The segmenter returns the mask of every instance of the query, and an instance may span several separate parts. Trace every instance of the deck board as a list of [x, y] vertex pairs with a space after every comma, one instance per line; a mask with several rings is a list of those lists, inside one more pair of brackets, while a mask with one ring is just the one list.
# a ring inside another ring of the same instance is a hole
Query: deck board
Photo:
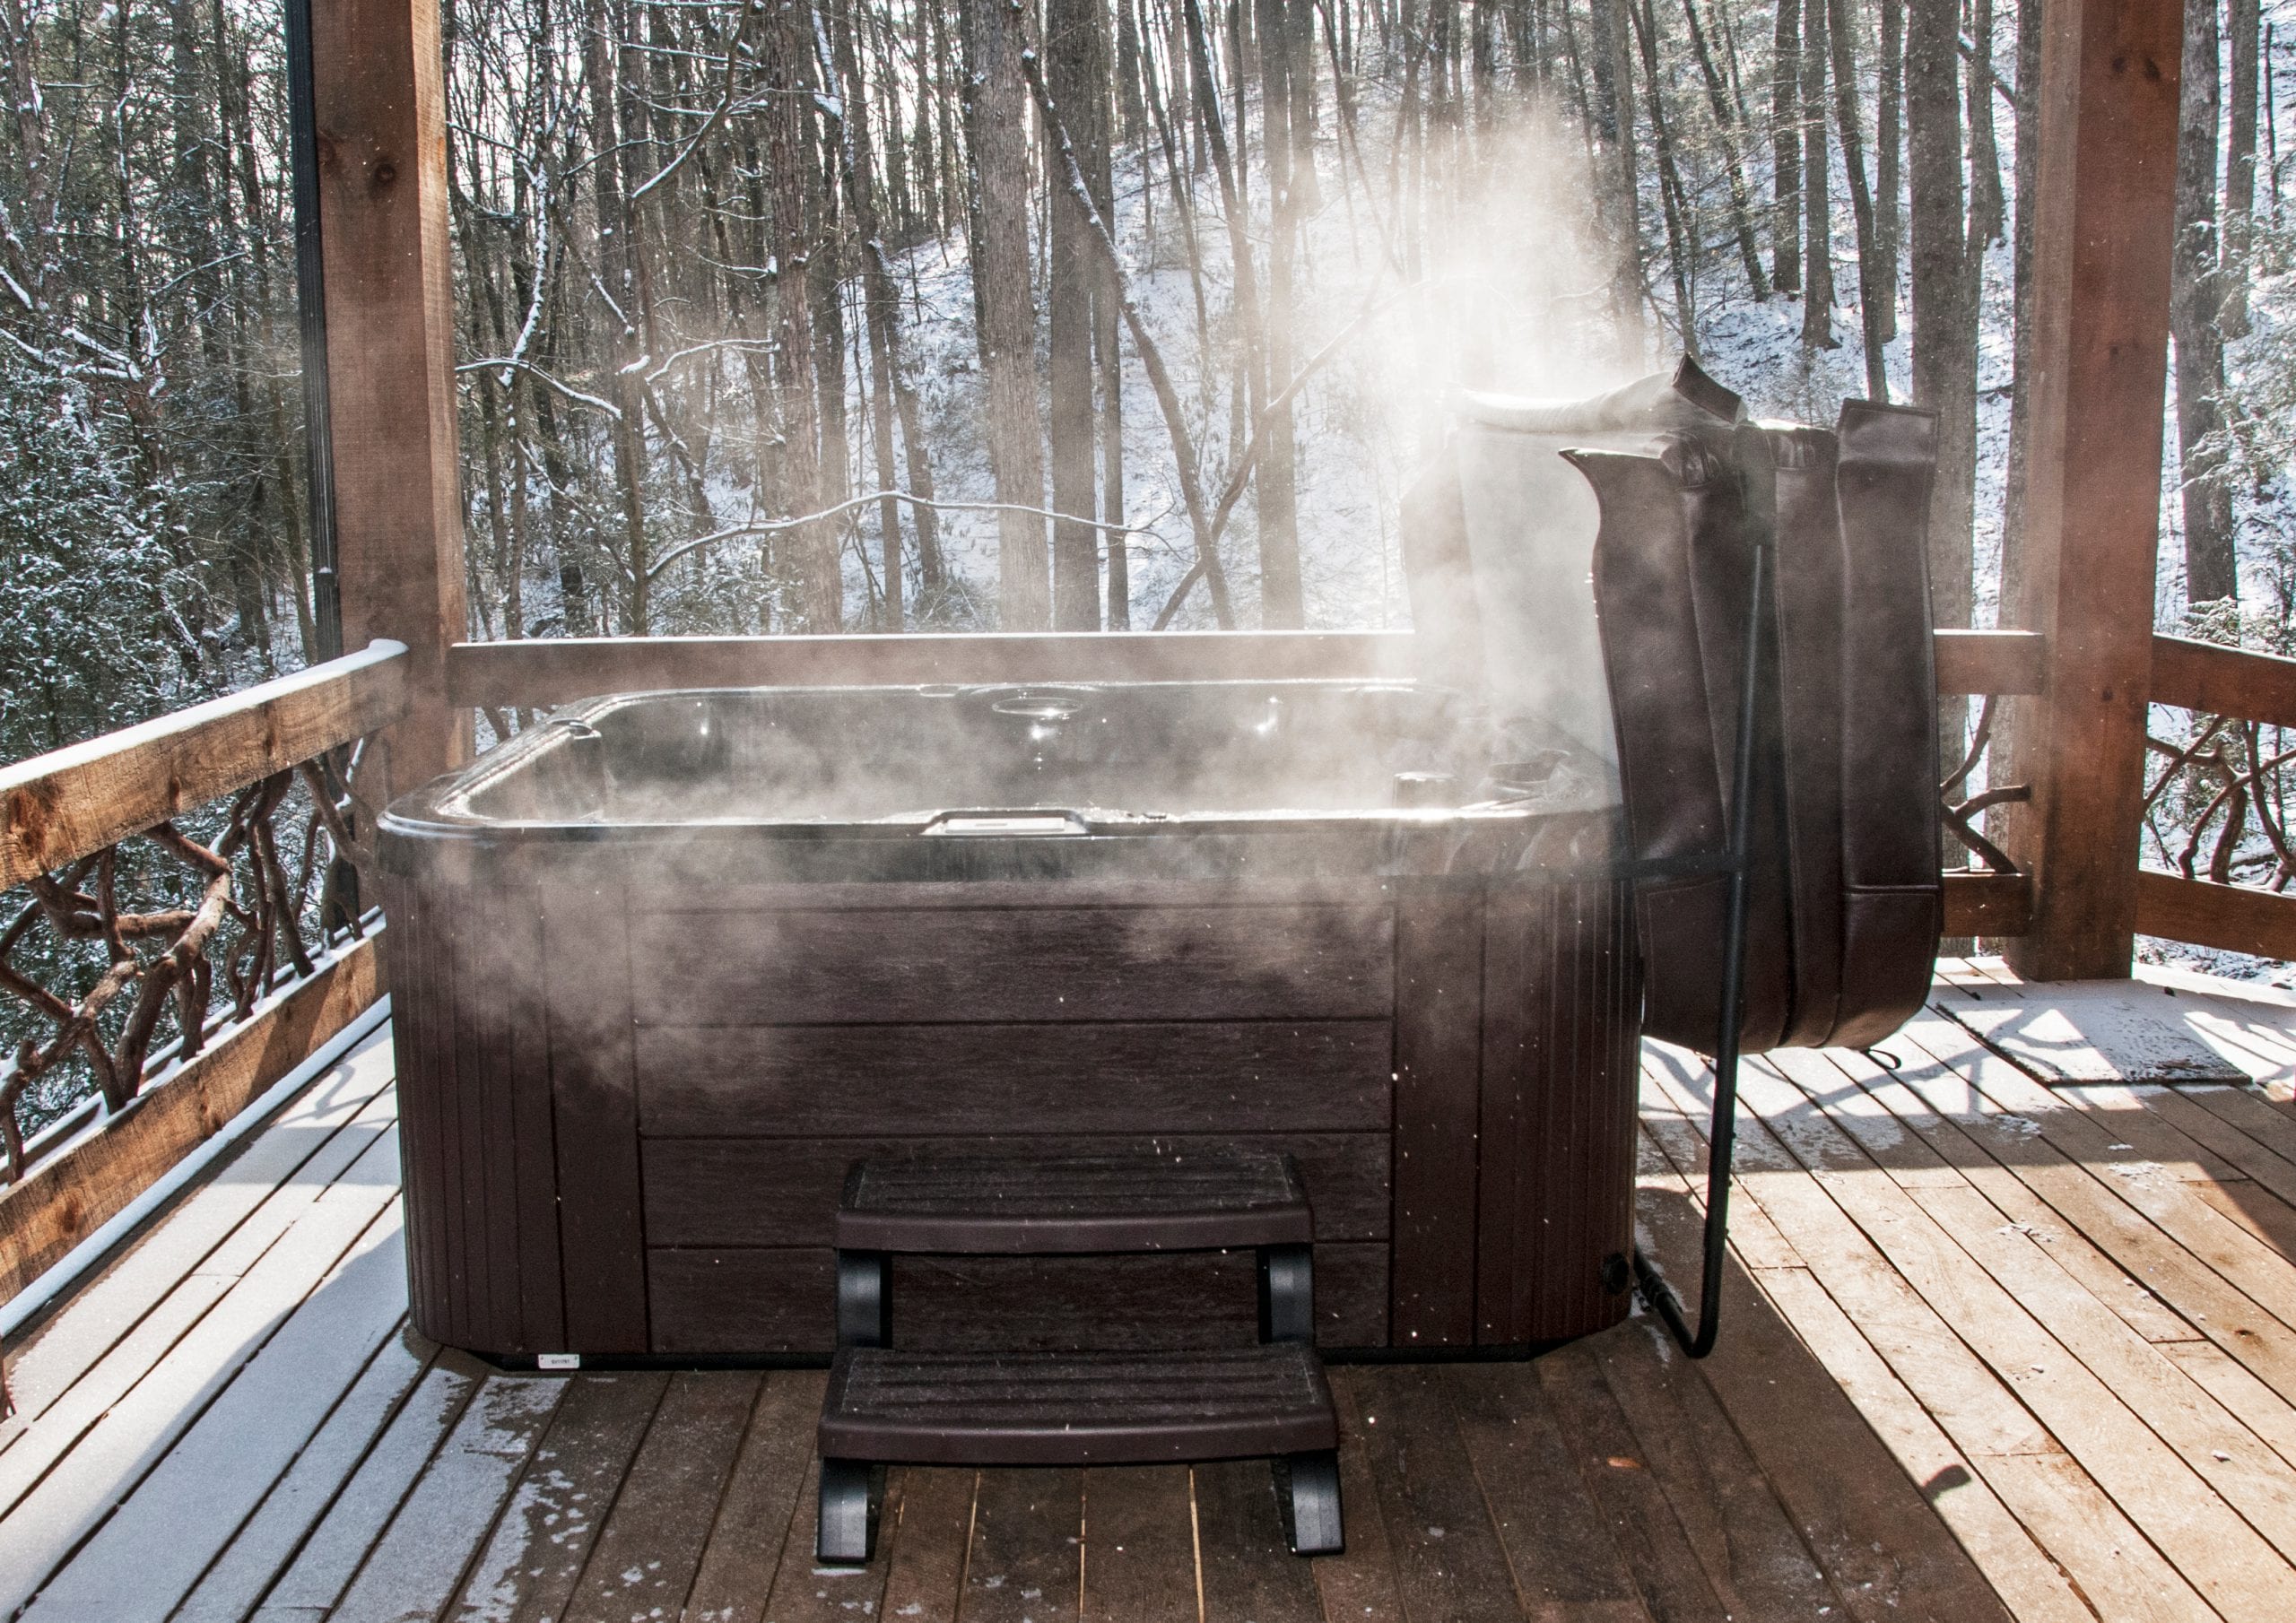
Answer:
[[460, 1354], [443, 1353], [439, 1356], [320, 1515], [320, 1519], [274, 1581], [251, 1576], [263, 1606], [287, 1616], [323, 1613], [342, 1597], [381, 1531], [435, 1457], [444, 1438], [454, 1433], [468, 1403], [485, 1384], [483, 1371]]
[[[74, 1299], [70, 1312], [60, 1315], [9, 1359], [11, 1393], [22, 1419], [32, 1422], [151, 1317], [196, 1268], [205, 1277], [232, 1277], [227, 1265], [202, 1266], [225, 1240], [267, 1231], [274, 1239], [284, 1225], [271, 1226], [268, 1217], [288, 1212], [334, 1177], [334, 1167], [313, 1159], [347, 1129], [395, 1118], [387, 1028], [373, 1035], [283, 1110], [278, 1119], [180, 1202], [172, 1213]], [[346, 1141], [336, 1156], [364, 1148], [363, 1141]]]
[[403, 1623], [407, 1618], [440, 1616], [461, 1587], [465, 1571], [484, 1543], [561, 1402], [566, 1389], [560, 1384], [490, 1376], [483, 1380], [448, 1435], [378, 1532], [345, 1590], [326, 1614], [345, 1623]]
[[[888, 1520], [897, 1517], [893, 1548], [887, 1560], [881, 1615], [887, 1618], [955, 1618], [966, 1575], [973, 1527], [973, 1511], [980, 1473], [970, 1468], [914, 1468], [897, 1473], [898, 1481], [888, 1486]], [[805, 1527], [805, 1542], [799, 1549], [802, 1563], [811, 1566], [813, 1520], [809, 1507], [800, 1507], [796, 1518]], [[804, 1426], [805, 1447], [810, 1451], [811, 1413]]]
[[281, 1329], [237, 1373], [208, 1409], [78, 1550], [69, 1567], [48, 1584], [24, 1615], [45, 1623], [87, 1617], [121, 1617], [163, 1597], [171, 1603], [185, 1596], [287, 1471], [404, 1316], [390, 1287], [404, 1276], [404, 1248], [395, 1204], [376, 1219]]
[[318, 1431], [177, 1610], [178, 1623], [236, 1623], [257, 1604], [275, 1576], [288, 1566], [341, 1489], [430, 1370], [433, 1350], [406, 1335], [389, 1335]]
[[[1261, 1619], [1640, 1623], [1657, 1619], [2241, 1619], [2296, 1610], [2296, 996], [2151, 969], [2132, 986], [2252, 1077], [2251, 1086], [2040, 1085], [1936, 1011], [1867, 1055], [1781, 1053], [1746, 1070], [1722, 1345], [1705, 1364], [1683, 1360], [1647, 1316], [1531, 1363], [1337, 1368], [1350, 1549], [1309, 1564], [1286, 1555], [1265, 1464], [1029, 1472], [891, 1471], [877, 1560], [857, 1575], [813, 1566], [811, 1432], [822, 1384], [818, 1371], [507, 1375], [429, 1344], [406, 1325], [387, 1041], [362, 1044], [10, 1356], [22, 1418], [0, 1441], [0, 1616], [186, 1622], [648, 1618], [746, 1623], [807, 1618]], [[1694, 1276], [1710, 1081], [1687, 1055], [1646, 1051], [1639, 1224], [1645, 1244], [1686, 1282]], [[1948, 960], [1940, 983], [2046, 1004], [1996, 961]]]
[[537, 1623], [560, 1617], [579, 1585], [594, 1546], [632, 1470], [632, 1463], [670, 1383], [667, 1375], [648, 1372], [580, 1375], [568, 1381], [547, 1429], [494, 1523], [492, 1533], [471, 1567], [449, 1616], [467, 1623], [500, 1619], [504, 1623]]
[[1080, 1615], [1085, 1623], [1196, 1623], [1196, 1544], [1189, 1511], [1190, 1471], [1184, 1464], [1141, 1468], [1091, 1470], [1084, 1476], [1084, 1539]]
[[715, 1512], [685, 1604], [687, 1617], [700, 1623], [725, 1623], [754, 1618], [772, 1583], [813, 1450], [812, 1427], [822, 1402], [822, 1377], [815, 1372], [772, 1372], [766, 1376], [748, 1418], [740, 1449]]
[[686, 1372], [672, 1378], [588, 1558], [572, 1601], [561, 1615], [570, 1623], [629, 1623], [629, 1619], [674, 1616], [682, 1608], [691, 1587], [761, 1384], [758, 1375], [735, 1372]]

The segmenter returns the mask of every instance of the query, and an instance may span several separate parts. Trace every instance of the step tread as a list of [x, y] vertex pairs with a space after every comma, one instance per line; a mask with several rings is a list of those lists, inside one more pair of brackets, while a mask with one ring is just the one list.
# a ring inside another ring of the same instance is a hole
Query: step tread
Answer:
[[1311, 1349], [1293, 1342], [1171, 1353], [1087, 1352], [1009, 1354], [849, 1348], [839, 1351], [825, 1396], [818, 1443], [823, 1457], [920, 1463], [1081, 1464], [1197, 1460], [1314, 1452], [1337, 1446], [1336, 1419], [1321, 1362]]
[[1312, 1235], [1309, 1209], [1297, 1170], [1289, 1155], [1216, 1144], [1150, 1152], [1037, 1157], [946, 1154], [860, 1160], [848, 1176], [836, 1225], [837, 1245], [852, 1250], [1048, 1254], [1236, 1247], [1307, 1243]]

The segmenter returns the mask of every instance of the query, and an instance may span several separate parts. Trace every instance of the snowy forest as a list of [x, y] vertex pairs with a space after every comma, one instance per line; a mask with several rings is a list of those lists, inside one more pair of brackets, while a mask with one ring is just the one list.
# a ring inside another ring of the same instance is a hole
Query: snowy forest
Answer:
[[[1578, 395], [1692, 354], [1762, 412], [1827, 421], [1845, 394], [1916, 401], [1941, 413], [1944, 459], [1930, 544], [1940, 623], [1991, 624], [2016, 561], [2022, 340], [2040, 8], [1999, 0], [451, 0], [443, 9], [472, 636], [486, 638], [608, 633], [1405, 624], [1396, 507], [1458, 388]], [[0, 758], [19, 759], [313, 657], [281, 13], [248, 0], [0, 0], [14, 116], [0, 125], [0, 421], [10, 472], [0, 495]], [[2188, 7], [2160, 620], [2225, 640], [2287, 646], [2296, 577], [2283, 521], [2296, 394], [2280, 128], [2290, 56], [2269, 4]]]

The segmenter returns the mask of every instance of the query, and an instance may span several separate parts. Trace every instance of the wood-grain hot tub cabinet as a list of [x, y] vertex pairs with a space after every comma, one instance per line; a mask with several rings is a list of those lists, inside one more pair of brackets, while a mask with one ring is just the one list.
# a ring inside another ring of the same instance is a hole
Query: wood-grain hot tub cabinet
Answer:
[[[1152, 1143], [1176, 1156], [1212, 1141], [1278, 1146], [1298, 1158], [1314, 1210], [1319, 1341], [1328, 1349], [1439, 1354], [1548, 1345], [1615, 1323], [1632, 1218], [1639, 985], [1613, 851], [1617, 813], [1604, 768], [1556, 738], [1497, 731], [1452, 690], [1405, 683], [1285, 681], [682, 692], [584, 703], [394, 806], [381, 825], [414, 1323], [429, 1337], [501, 1358], [572, 1351], [594, 1359], [824, 1357], [832, 1348], [831, 1215], [854, 1159], [942, 1147], [1061, 1150]], [[925, 1260], [896, 1269], [897, 1334], [916, 1345], [1203, 1344], [1251, 1339], [1250, 1255]]]

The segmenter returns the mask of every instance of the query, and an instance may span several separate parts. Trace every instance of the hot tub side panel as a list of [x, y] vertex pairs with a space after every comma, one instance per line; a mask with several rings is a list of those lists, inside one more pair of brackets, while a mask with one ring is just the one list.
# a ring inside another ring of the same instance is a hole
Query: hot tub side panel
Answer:
[[[632, 919], [631, 963], [642, 983], [636, 1032], [649, 1304], [657, 1346], [666, 1351], [827, 1350], [831, 1220], [845, 1167], [855, 1158], [954, 1144], [1057, 1151], [1232, 1141], [1288, 1150], [1300, 1159], [1318, 1218], [1318, 1316], [1328, 1345], [1386, 1344], [1394, 946], [1389, 907], [1296, 887], [1161, 884], [1144, 886], [851, 887], [825, 906], [826, 890], [663, 897]], [[898, 1335], [931, 1343], [1213, 1342], [1249, 1334], [1254, 1297], [1246, 1259], [1151, 1257], [1048, 1260], [930, 1259], [900, 1264], [894, 1281]]]
[[1479, 1103], [1475, 1341], [1483, 1345], [1534, 1345], [1587, 1334], [1621, 1321], [1629, 1311], [1625, 1263], [1632, 1242], [1638, 1123], [1640, 988], [1628, 886], [1594, 880], [1493, 893], [1485, 918]]
[[1392, 1345], [1431, 1351], [1532, 1346], [1580, 1336], [1615, 1323], [1627, 1313], [1622, 1263], [1631, 1240], [1639, 994], [1624, 887], [1613, 881], [1560, 878], [1552, 883], [1406, 891], [1397, 899]]
[[393, 1011], [411, 1310], [416, 1329], [441, 1343], [510, 1355], [557, 1350], [571, 1345], [565, 1298], [548, 1020], [544, 992], [544, 941], [537, 898], [531, 890], [434, 887], [385, 875], [383, 901], [389, 924], [382, 938]]
[[[1560, 1340], [1613, 1323], [1625, 1310], [1601, 1274], [1631, 1234], [1636, 1033], [1632, 964], [1614, 885], [1570, 882], [1501, 890], [1363, 888], [1372, 900], [1335, 900], [1329, 888], [889, 884], [700, 889], [544, 883], [457, 885], [430, 878], [387, 884], [414, 1323], [437, 1341], [493, 1353], [824, 1354], [831, 1342], [829, 1220], [849, 1160], [950, 1143], [1054, 1150], [1215, 1139], [1284, 1148], [1300, 1159], [1317, 1214], [1320, 1341], [1332, 1347], [1459, 1350]], [[900, 1264], [894, 1287], [903, 1339], [943, 1344], [1232, 1340], [1251, 1323], [1248, 1258], [923, 1259]]]

